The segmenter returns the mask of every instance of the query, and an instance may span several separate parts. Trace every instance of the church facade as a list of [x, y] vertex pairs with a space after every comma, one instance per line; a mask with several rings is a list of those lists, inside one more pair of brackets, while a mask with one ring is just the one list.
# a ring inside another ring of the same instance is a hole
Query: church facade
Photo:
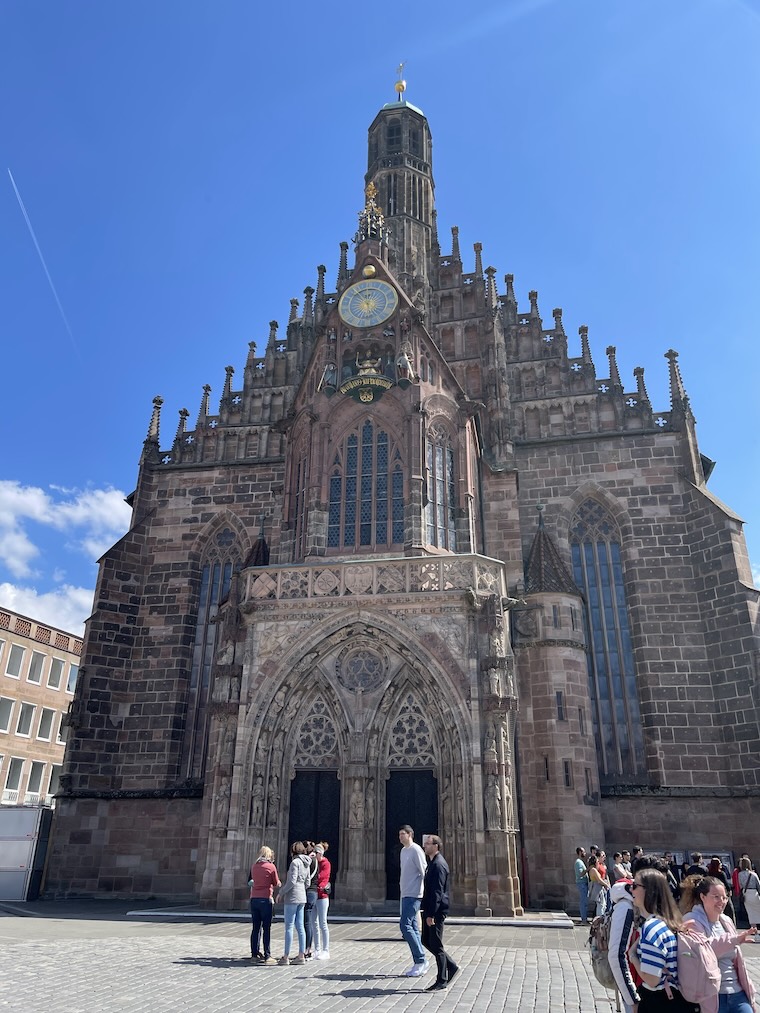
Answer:
[[545, 323], [534, 291], [520, 310], [510, 274], [501, 285], [477, 243], [467, 271], [454, 227], [450, 253], [440, 253], [428, 121], [400, 92], [370, 125], [365, 200], [353, 246], [341, 243], [336, 289], [328, 291], [324, 265], [281, 331], [274, 321], [262, 355], [251, 342], [241, 385], [229, 366], [217, 410], [205, 386], [194, 428], [184, 408], [170, 442], [157, 397], [141, 457], [130, 531], [103, 557], [68, 732], [46, 887], [49, 895], [162, 896], [225, 909], [242, 901], [249, 862], [263, 843], [273, 847], [282, 865], [291, 839], [326, 839], [336, 874], [334, 897], [347, 911], [378, 911], [398, 896], [398, 826], [441, 835], [452, 871], [456, 909], [482, 914], [520, 914], [524, 906], [572, 906], [576, 892], [568, 871], [577, 843], [740, 852], [760, 846], [760, 729], [757, 710], [758, 608], [739, 518], [707, 490], [711, 462], [700, 453], [676, 352], [667, 351], [671, 403], [664, 411], [652, 407], [641, 367], [626, 390], [611, 346], [598, 370], [584, 326], [574, 355], [558, 308]]

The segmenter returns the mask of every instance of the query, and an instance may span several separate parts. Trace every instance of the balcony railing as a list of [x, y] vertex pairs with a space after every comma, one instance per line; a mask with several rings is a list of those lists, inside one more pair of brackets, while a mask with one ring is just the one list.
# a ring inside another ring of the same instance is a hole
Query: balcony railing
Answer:
[[462, 555], [451, 554], [443, 556], [405, 557], [385, 559], [359, 559], [331, 563], [327, 562], [248, 569], [246, 573], [245, 599], [250, 600], [275, 600], [374, 596], [423, 593], [462, 592], [471, 589], [480, 594], [506, 595], [504, 567], [501, 562], [476, 554]]

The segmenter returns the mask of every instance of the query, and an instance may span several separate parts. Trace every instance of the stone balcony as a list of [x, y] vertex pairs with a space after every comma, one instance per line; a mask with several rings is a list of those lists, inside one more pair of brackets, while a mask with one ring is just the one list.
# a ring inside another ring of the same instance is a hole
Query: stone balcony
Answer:
[[453, 592], [461, 594], [470, 591], [480, 595], [496, 594], [503, 598], [506, 594], [505, 567], [500, 561], [476, 554], [449, 554], [440, 556], [408, 557], [369, 559], [365, 557], [350, 560], [249, 568], [244, 574], [245, 581], [244, 600], [252, 604], [258, 601], [277, 601], [299, 599], [379, 597], [385, 595], [402, 595], [426, 592], [441, 593]]

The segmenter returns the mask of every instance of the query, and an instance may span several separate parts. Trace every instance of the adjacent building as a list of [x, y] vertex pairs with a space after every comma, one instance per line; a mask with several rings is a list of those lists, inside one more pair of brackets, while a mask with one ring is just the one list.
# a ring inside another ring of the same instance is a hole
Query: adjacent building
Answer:
[[334, 287], [323, 265], [282, 328], [273, 320], [261, 353], [251, 341], [240, 384], [229, 365], [217, 403], [204, 386], [196, 420], [183, 407], [168, 437], [157, 397], [139, 464], [130, 531], [103, 556], [71, 720], [47, 882], [53, 895], [166, 896], [226, 908], [243, 900], [244, 869], [263, 843], [284, 859], [289, 841], [307, 836], [330, 841], [337, 899], [349, 910], [378, 910], [398, 896], [398, 826], [442, 834], [459, 910], [513, 915], [528, 905], [572, 905], [575, 891], [569, 871], [578, 842], [760, 853], [760, 731], [757, 706], [758, 608], [739, 518], [707, 489], [712, 463], [700, 450], [676, 351], [663, 349], [671, 397], [664, 407], [651, 403], [641, 366], [628, 383], [620, 375], [614, 346], [595, 358], [587, 327], [570, 336], [559, 307], [544, 318], [535, 291], [519, 306], [513, 276], [484, 265], [481, 244], [463, 255], [456, 227], [443, 250], [436, 225], [430, 125], [401, 89], [370, 124], [364, 201], [352, 247], [341, 242]]
[[64, 755], [66, 715], [77, 683], [82, 642], [80, 637], [0, 607], [0, 788], [0, 802], [4, 805], [54, 805]]

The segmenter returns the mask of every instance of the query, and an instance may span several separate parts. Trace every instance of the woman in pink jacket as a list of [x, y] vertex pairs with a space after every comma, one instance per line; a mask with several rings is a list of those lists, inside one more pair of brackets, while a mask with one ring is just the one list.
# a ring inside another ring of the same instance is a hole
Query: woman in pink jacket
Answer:
[[693, 888], [696, 903], [690, 914], [686, 915], [684, 921], [693, 921], [710, 940], [718, 961], [721, 974], [719, 993], [714, 1003], [702, 1001], [700, 1008], [703, 1013], [754, 1013], [754, 987], [748, 976], [740, 945], [754, 936], [756, 929], [737, 930], [735, 924], [723, 913], [728, 900], [727, 889], [721, 880], [707, 875]]

